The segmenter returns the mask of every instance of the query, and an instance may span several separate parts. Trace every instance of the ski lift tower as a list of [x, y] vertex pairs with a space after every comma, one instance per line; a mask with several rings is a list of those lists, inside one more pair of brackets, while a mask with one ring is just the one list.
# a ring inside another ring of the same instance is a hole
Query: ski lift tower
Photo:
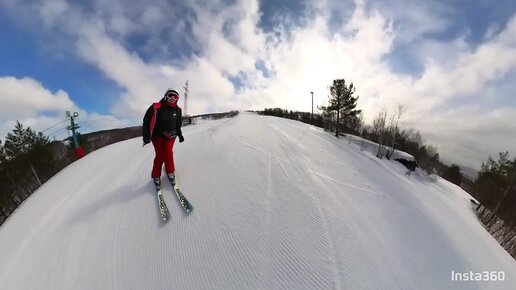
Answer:
[[187, 109], [188, 91], [189, 93], [188, 88], [188, 80], [187, 80], [184, 87], [185, 91], [184, 95], [185, 99], [184, 108], [184, 115], [188, 116]]
[[80, 146], [76, 130], [80, 127], [74, 122], [74, 118], [78, 118], [78, 112], [73, 112], [75, 113], [71, 114], [70, 111], [66, 111], [66, 118], [70, 118], [71, 124], [71, 125], [67, 127], [67, 129], [72, 131], [73, 138], [76, 155], [77, 155], [78, 159], [82, 158], [84, 155], [84, 151], [82, 147]]

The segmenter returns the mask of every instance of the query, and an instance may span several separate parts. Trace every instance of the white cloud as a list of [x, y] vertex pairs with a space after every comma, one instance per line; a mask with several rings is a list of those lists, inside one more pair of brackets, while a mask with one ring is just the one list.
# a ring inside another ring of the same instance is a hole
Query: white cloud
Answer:
[[385, 17], [392, 20], [394, 28], [397, 32], [396, 38], [397, 42], [403, 43], [416, 41], [431, 33], [441, 32], [451, 26], [456, 13], [457, 8], [453, 4], [446, 1], [430, 1], [420, 0], [410, 1], [385, 0], [381, 1], [368, 1], [373, 8], [378, 10]]
[[55, 19], [60, 18], [69, 8], [68, 3], [64, 0], [54, 0], [50, 1], [46, 1], [42, 3], [40, 11], [45, 27], [50, 28], [55, 24]]
[[[359, 102], [369, 122], [383, 105], [405, 104], [408, 108], [404, 123], [413, 125], [429, 136], [428, 141], [442, 144], [441, 150], [451, 152], [449, 148], [454, 148], [454, 135], [445, 136], [440, 129], [460, 133], [464, 140], [476, 140], [475, 130], [490, 123], [494, 131], [504, 133], [487, 141], [479, 141], [470, 145], [470, 151], [496, 153], [497, 144], [506, 144], [514, 139], [506, 137], [509, 132], [516, 136], [515, 129], [507, 124], [515, 123], [510, 110], [505, 111], [491, 106], [488, 112], [482, 105], [486, 100], [482, 92], [491, 91], [493, 82], [504, 78], [516, 69], [516, 17], [512, 18], [505, 27], [493, 27], [487, 32], [485, 43], [472, 47], [464, 41], [465, 32], [449, 42], [426, 39], [428, 33], [442, 32], [450, 26], [455, 11], [452, 5], [419, 1], [408, 3], [396, 1], [378, 2], [355, 1], [355, 8], [351, 17], [338, 26], [327, 22], [334, 9], [346, 9], [353, 6], [335, 1], [324, 1], [313, 4], [308, 3], [305, 11], [299, 12], [305, 23], [299, 28], [289, 17], [284, 17], [271, 32], [265, 32], [259, 27], [260, 15], [258, 0], [238, 1], [230, 5], [221, 1], [198, 1], [170, 4], [160, 1], [143, 4], [124, 5], [121, 1], [96, 0], [94, 12], [71, 3], [56, 0], [42, 2], [40, 12], [44, 23], [51, 33], [63, 34], [70, 40], [77, 56], [94, 66], [108, 78], [124, 89], [112, 111], [115, 115], [124, 111], [142, 112], [169, 87], [180, 89], [186, 80], [190, 81], [190, 113], [202, 113], [208, 110], [251, 109], [278, 106], [290, 109], [310, 111], [310, 91], [314, 91], [315, 105], [325, 104], [331, 80], [342, 77], [356, 85]], [[389, 63], [389, 57], [400, 45], [413, 46], [410, 57], [424, 65], [423, 71], [416, 75], [400, 74], [393, 71]], [[188, 58], [165, 58], [166, 54], [177, 55], [170, 43], [184, 38], [197, 52]], [[138, 54], [138, 47], [129, 47], [127, 38], [134, 34], [147, 36], [149, 41], [143, 46], [151, 57], [144, 58]], [[463, 158], [459, 152], [454, 155], [458, 161], [472, 160], [471, 154], [464, 151]], [[473, 109], [461, 106], [461, 99], [480, 104]], [[176, 13], [183, 10], [195, 16], [186, 18]], [[255, 67], [258, 62], [268, 69], [265, 74]], [[475, 161], [477, 165], [487, 156], [477, 156]], [[451, 122], [443, 115], [464, 121]], [[460, 107], [455, 110], [448, 110], [451, 103]], [[156, 57], [152, 59], [152, 49], [156, 49]], [[236, 79], [240, 85], [236, 86], [230, 81]], [[492, 110], [504, 113], [491, 114]]]
[[118, 118], [113, 116], [95, 113], [96, 112], [88, 112], [80, 108], [73, 102], [65, 91], [60, 90], [53, 92], [44, 87], [41, 83], [28, 77], [20, 78], [8, 77], [0, 77], [0, 139], [4, 139], [8, 132], [11, 132], [15, 125], [16, 121], [20, 121], [25, 127], [30, 127], [35, 130], [42, 131], [51, 138], [55, 137], [61, 139], [67, 136], [66, 126], [70, 123], [66, 120], [65, 111], [78, 112], [79, 116], [76, 121], [80, 123], [87, 121], [80, 132], [86, 132], [123, 126], [127, 126], [131, 123], [129, 118]]
[[151, 7], [146, 7], [142, 14], [141, 19], [145, 27], [157, 27], [164, 21], [172, 21], [173, 17], [171, 20], [167, 19], [167, 15], [164, 15], [164, 14], [158, 7], [154, 6], [149, 6]]
[[492, 23], [487, 30], [484, 36], [484, 40], [488, 40], [495, 36], [500, 30], [501, 28], [499, 24], [497, 23]]
[[13, 129], [17, 119], [23, 124], [37, 130], [42, 130], [64, 119], [65, 117], [64, 112], [67, 110], [80, 110], [70, 99], [67, 93], [61, 90], [56, 92], [52, 92], [45, 88], [38, 81], [26, 77], [19, 79], [12, 77], [0, 77], [0, 135], [2, 139]]
[[30, 78], [26, 77], [19, 79], [12, 77], [0, 77], [0, 115], [4, 121], [16, 117], [26, 118], [34, 115], [34, 113], [39, 111], [54, 112], [60, 112], [66, 110], [73, 110], [77, 108], [71, 100], [66, 92], [60, 90], [53, 93], [43, 87], [42, 84]]
[[514, 158], [516, 150], [516, 137], [514, 133], [516, 129], [516, 108], [512, 107], [487, 110], [480, 105], [473, 105], [451, 108], [442, 111], [433, 117], [417, 124], [419, 128], [423, 131], [428, 139], [438, 146], [441, 157], [447, 160], [458, 161], [457, 156], [463, 157], [460, 160], [461, 164], [474, 168], [479, 168], [481, 161], [485, 161], [488, 155], [495, 157], [497, 153], [508, 150]]

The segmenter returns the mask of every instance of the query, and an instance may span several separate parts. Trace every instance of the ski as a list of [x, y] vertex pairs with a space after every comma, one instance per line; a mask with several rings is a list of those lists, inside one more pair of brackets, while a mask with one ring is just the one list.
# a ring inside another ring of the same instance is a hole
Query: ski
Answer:
[[175, 180], [170, 180], [180, 204], [186, 212], [186, 213], [190, 213], [193, 209], [193, 207], [189, 201], [185, 198], [177, 182], [177, 180], [173, 179]]
[[192, 211], [193, 210], [193, 206], [191, 204], [184, 196], [180, 188], [177, 183], [174, 186], [174, 190], [179, 201], [184, 210], [188, 213]]
[[160, 213], [160, 215], [163, 221], [167, 221], [169, 219], [170, 215], [169, 211], [164, 200], [161, 190], [161, 188], [157, 187], [156, 186], [156, 191], [157, 195], [158, 205]]

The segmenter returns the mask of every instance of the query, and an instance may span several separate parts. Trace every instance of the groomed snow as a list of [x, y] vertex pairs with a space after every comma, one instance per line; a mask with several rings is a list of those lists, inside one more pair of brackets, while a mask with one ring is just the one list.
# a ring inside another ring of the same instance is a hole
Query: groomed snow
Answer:
[[[175, 144], [177, 176], [185, 194], [195, 208], [188, 216], [182, 211], [168, 183], [164, 185], [164, 195], [172, 216], [166, 224], [160, 221], [154, 190], [149, 177], [154, 152], [152, 146], [141, 147], [141, 138], [132, 139], [103, 148], [70, 165], [46, 183], [28, 199], [0, 229], [0, 289], [348, 289], [513, 289], [516, 284], [516, 263], [483, 228], [471, 210], [467, 194], [458, 187], [441, 179], [431, 182], [418, 175], [406, 176], [404, 167], [397, 162], [380, 160], [344, 139], [339, 140], [317, 128], [296, 121], [250, 114], [242, 114], [234, 118], [205, 122], [184, 128], [185, 142]], [[462, 273], [489, 271], [504, 271], [505, 282], [452, 281], [452, 271]]]

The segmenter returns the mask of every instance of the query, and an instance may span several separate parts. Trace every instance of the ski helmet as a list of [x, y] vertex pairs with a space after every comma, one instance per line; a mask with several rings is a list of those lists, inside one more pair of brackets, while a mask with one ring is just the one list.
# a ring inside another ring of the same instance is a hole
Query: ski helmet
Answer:
[[164, 95], [165, 99], [168, 101], [173, 101], [171, 100], [178, 101], [179, 99], [179, 94], [176, 90], [170, 89], [168, 89]]

